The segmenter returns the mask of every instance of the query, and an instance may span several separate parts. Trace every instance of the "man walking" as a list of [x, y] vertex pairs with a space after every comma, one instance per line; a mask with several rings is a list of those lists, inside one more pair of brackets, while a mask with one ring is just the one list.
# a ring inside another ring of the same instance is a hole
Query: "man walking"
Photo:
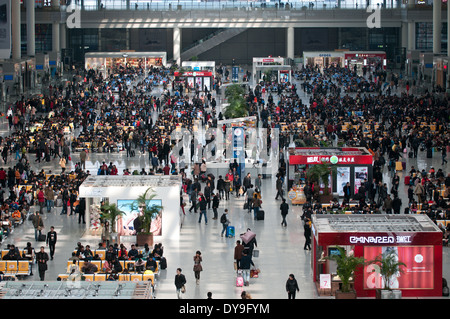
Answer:
[[48, 267], [47, 266], [47, 262], [49, 259], [49, 258], [48, 254], [44, 251], [44, 247], [42, 246], [41, 245], [40, 250], [36, 255], [36, 260], [38, 265], [38, 269], [40, 280], [43, 281], [45, 280], [45, 273]]
[[87, 156], [87, 153], [85, 149], [83, 149], [80, 153], [80, 163], [82, 170], [85, 170], [85, 164]]
[[183, 273], [182, 275], [182, 270], [181, 268], [177, 268], [176, 272], [175, 281], [176, 290], [178, 299], [182, 299], [182, 294], [184, 294], [184, 287], [186, 283], [186, 279], [184, 275]]
[[276, 184], [277, 193], [275, 199], [276, 200], [278, 200], [279, 195], [282, 199], [284, 199], [283, 194], [283, 183], [280, 175], [277, 179]]
[[198, 222], [201, 223], [202, 217], [203, 215], [205, 220], [205, 225], [207, 225], [207, 205], [208, 205], [207, 201], [205, 197], [202, 193], [200, 193], [199, 204], [200, 213]]
[[289, 209], [289, 205], [287, 204], [285, 199], [283, 197], [282, 204], [280, 206], [281, 213], [282, 219], [283, 217], [281, 224], [282, 226], [287, 227], [286, 219], [286, 215], [288, 214]]
[[50, 259], [53, 260], [54, 253], [55, 251], [55, 247], [57, 239], [57, 234], [55, 230], [54, 231], [54, 226], [52, 226], [51, 225], [50, 230], [47, 234], [46, 243], [50, 250]]

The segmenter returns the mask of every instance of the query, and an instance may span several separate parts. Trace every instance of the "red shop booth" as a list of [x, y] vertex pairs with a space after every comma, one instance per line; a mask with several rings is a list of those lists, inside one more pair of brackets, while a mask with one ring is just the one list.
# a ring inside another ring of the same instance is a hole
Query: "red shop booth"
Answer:
[[296, 175], [306, 176], [306, 169], [311, 165], [331, 164], [337, 166], [337, 172], [336, 176], [330, 177], [331, 181], [329, 185], [331, 192], [344, 197], [343, 188], [348, 181], [352, 190], [351, 196], [357, 193], [359, 188], [366, 178], [368, 182], [372, 182], [373, 155], [368, 149], [361, 147], [326, 148], [314, 147], [299, 147], [297, 148], [289, 148], [288, 153], [288, 167], [287, 171], [288, 191], [294, 187], [300, 185], [295, 185], [299, 179], [302, 184], [306, 181], [296, 177]]
[[[362, 257], [367, 261], [371, 261], [388, 250], [395, 250], [399, 261], [404, 263], [403, 272], [390, 280], [392, 289], [400, 290], [403, 297], [435, 297], [442, 296], [442, 233], [433, 221], [426, 215], [387, 215], [383, 214], [369, 215], [351, 215], [317, 214], [312, 216], [312, 262], [313, 278], [320, 295], [333, 295], [339, 288], [340, 281], [336, 273], [336, 265], [334, 261], [324, 258], [339, 252], [337, 246], [343, 247], [347, 254], [351, 252], [357, 257]], [[377, 289], [382, 289], [384, 284], [377, 265], [369, 264], [355, 271], [352, 285], [356, 291], [358, 297], [375, 297]]]
[[214, 81], [213, 73], [210, 71], [187, 71], [182, 73], [180, 72], [174, 72], [175, 80], [177, 82], [181, 82], [187, 87], [191, 90], [199, 89], [199, 91], [204, 91], [205, 86], [209, 92], [213, 89]]

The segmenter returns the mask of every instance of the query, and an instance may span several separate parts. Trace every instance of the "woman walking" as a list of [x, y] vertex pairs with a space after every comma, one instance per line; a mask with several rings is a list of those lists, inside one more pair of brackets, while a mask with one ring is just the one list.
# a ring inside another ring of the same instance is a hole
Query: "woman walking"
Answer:
[[194, 263], [193, 269], [196, 280], [196, 284], [198, 285], [200, 281], [200, 273], [203, 269], [202, 268], [201, 262], [202, 262], [201, 252], [199, 251], [197, 251], [195, 256], [193, 257]]

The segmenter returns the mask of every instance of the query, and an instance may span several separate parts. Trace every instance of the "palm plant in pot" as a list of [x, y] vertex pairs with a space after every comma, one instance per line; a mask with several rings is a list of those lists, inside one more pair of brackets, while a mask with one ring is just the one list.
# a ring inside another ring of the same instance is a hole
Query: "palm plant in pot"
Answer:
[[396, 281], [396, 277], [400, 274], [404, 272], [404, 268], [406, 264], [398, 260], [398, 256], [395, 250], [390, 249], [376, 257], [371, 263], [378, 266], [373, 269], [377, 269], [382, 278], [383, 282], [383, 289], [376, 289], [376, 299], [390, 299], [392, 294], [394, 282]]
[[332, 194], [330, 194], [329, 187], [329, 178], [330, 174], [335, 175], [337, 170], [336, 166], [325, 163], [323, 164], [310, 165], [306, 171], [306, 175], [309, 182], [313, 183], [316, 191], [320, 189], [320, 184], [323, 183], [324, 185], [324, 189], [323, 194], [319, 195], [320, 202], [325, 203], [330, 202], [332, 198]]
[[148, 188], [145, 192], [137, 197], [130, 205], [131, 210], [139, 212], [138, 218], [140, 227], [136, 231], [136, 241], [137, 245], [142, 246], [146, 243], [151, 247], [153, 244], [153, 238], [152, 225], [154, 221], [161, 217], [161, 215], [163, 208], [161, 205], [156, 205], [153, 200], [157, 194], [154, 194], [152, 188]]
[[118, 234], [116, 230], [116, 223], [118, 218], [122, 216], [124, 212], [120, 210], [116, 204], [112, 204], [108, 202], [105, 202], [101, 207], [101, 219], [109, 221], [109, 226], [111, 240], [115, 238], [119, 241], [119, 237]]
[[325, 259], [335, 261], [337, 266], [336, 271], [342, 283], [340, 288], [335, 295], [336, 299], [356, 299], [356, 292], [353, 288], [352, 290], [350, 284], [350, 280], [354, 275], [355, 271], [366, 264], [365, 258], [360, 257], [356, 257], [352, 254], [347, 254], [345, 249], [338, 246], [337, 248], [339, 252], [338, 254], [335, 254], [325, 257]]

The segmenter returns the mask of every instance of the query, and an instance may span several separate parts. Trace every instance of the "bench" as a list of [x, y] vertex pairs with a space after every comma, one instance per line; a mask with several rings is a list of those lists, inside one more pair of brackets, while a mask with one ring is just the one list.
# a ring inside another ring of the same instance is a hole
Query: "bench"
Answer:
[[[137, 273], [127, 274], [119, 273], [118, 276], [118, 281], [132, 281], [136, 282], [141, 281], [151, 281], [153, 285], [155, 282], [155, 277], [154, 279], [155, 274], [141, 274]], [[107, 281], [109, 274], [99, 273], [95, 273], [97, 274], [82, 274], [84, 275], [81, 275], [85, 277], [85, 281], [99, 282], [100, 281]], [[69, 274], [59, 274], [58, 277], [61, 281], [67, 281], [69, 276]]]

